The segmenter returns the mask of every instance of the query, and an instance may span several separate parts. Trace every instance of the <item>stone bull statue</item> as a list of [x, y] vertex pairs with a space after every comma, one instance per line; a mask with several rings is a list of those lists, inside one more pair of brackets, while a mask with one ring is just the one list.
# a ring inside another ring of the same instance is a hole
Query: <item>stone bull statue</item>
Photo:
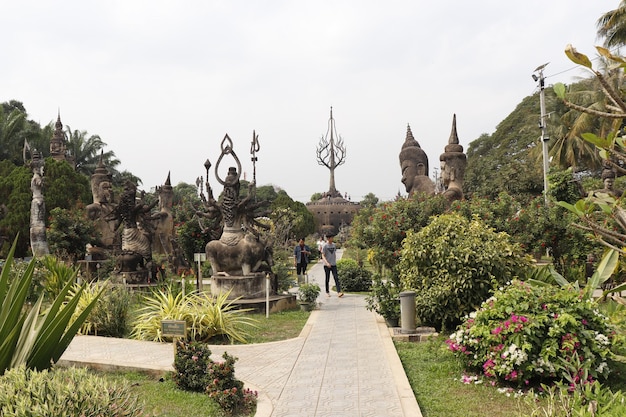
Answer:
[[223, 240], [218, 240], [210, 241], [206, 246], [206, 254], [215, 275], [236, 276], [248, 275], [261, 269], [262, 263], [265, 262], [270, 269], [273, 265], [272, 250], [263, 241], [258, 239], [254, 235], [247, 233], [243, 238], [239, 239], [233, 244], [224, 243]]

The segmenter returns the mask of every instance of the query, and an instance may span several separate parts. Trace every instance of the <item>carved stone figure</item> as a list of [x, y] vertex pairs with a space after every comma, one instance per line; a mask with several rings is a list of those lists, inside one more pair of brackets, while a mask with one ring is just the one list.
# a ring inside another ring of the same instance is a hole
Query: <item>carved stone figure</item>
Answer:
[[30, 215], [30, 243], [32, 252], [34, 256], [39, 257], [50, 254], [47, 241], [45, 219], [45, 203], [43, 193], [44, 160], [38, 151], [35, 148], [32, 153], [32, 159], [30, 163], [30, 167], [33, 172], [33, 176], [31, 180], [31, 185], [32, 197]]
[[174, 256], [173, 249], [172, 240], [174, 236], [174, 218], [172, 213], [173, 197], [173, 188], [171, 184], [169, 172], [164, 185], [155, 189], [158, 195], [158, 211], [152, 214], [152, 218], [155, 223], [155, 235], [153, 239], [152, 252], [155, 254], [161, 254], [166, 255], [171, 258]]
[[402, 182], [405, 186], [406, 190], [409, 195], [419, 192], [429, 195], [433, 195], [435, 191], [435, 184], [428, 176], [428, 160], [427, 156], [413, 136], [409, 125], [407, 125], [407, 134], [399, 155], [402, 175]]
[[108, 218], [120, 220], [123, 224], [121, 253], [118, 257], [116, 268], [116, 272], [126, 275], [128, 283], [143, 283], [149, 275], [149, 271], [152, 267], [151, 239], [154, 232], [150, 217], [150, 211], [159, 201], [149, 205], [144, 202], [144, 195], [137, 201], [137, 187], [132, 181], [127, 181], [119, 202]]
[[101, 237], [102, 245], [107, 248], [112, 248], [117, 241], [119, 243], [117, 231], [121, 222], [117, 219], [109, 217], [115, 208], [111, 181], [112, 181], [111, 175], [105, 166], [101, 155], [97, 166], [94, 173], [91, 177], [91, 187], [93, 202], [86, 207], [87, 217], [95, 223], [95, 227], [99, 232]]
[[616, 176], [617, 176], [615, 171], [609, 164], [605, 164], [602, 171], [601, 177], [604, 184], [604, 189], [596, 190], [595, 193], [604, 193], [612, 196], [616, 198], [620, 198], [623, 194], [623, 190], [616, 189], [614, 186]]
[[463, 190], [463, 184], [464, 174], [467, 162], [466, 156], [463, 152], [463, 147], [459, 143], [456, 126], [456, 115], [453, 116], [452, 128], [448, 145], [446, 145], [444, 153], [440, 157], [442, 176], [444, 188], [444, 195], [448, 201], [460, 200], [464, 197]]
[[[206, 202], [207, 211], [213, 216], [220, 215], [223, 223], [223, 230], [219, 240], [210, 241], [206, 246], [206, 254], [213, 270], [213, 275], [240, 276], [257, 272], [263, 261], [269, 259], [267, 244], [261, 239], [255, 227], [268, 228], [256, 220], [257, 217], [266, 215], [268, 211], [262, 208], [267, 206], [267, 202], [255, 203], [252, 198], [255, 193], [255, 179], [250, 183], [248, 195], [243, 199], [239, 199], [240, 185], [241, 164], [232, 147], [232, 142], [227, 134], [222, 142], [222, 151], [215, 168], [215, 174], [218, 181], [224, 186], [221, 203], [214, 199], [207, 179], [207, 190], [210, 198]], [[218, 169], [225, 155], [232, 155], [238, 167], [230, 167], [226, 176], [222, 181], [219, 175]]]

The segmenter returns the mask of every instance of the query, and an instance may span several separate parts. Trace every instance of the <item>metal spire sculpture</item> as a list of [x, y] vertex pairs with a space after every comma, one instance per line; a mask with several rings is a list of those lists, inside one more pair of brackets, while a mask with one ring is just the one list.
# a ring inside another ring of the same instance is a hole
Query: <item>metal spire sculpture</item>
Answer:
[[341, 194], [337, 190], [335, 184], [335, 169], [345, 162], [346, 150], [341, 137], [337, 134], [331, 107], [327, 133], [321, 138], [317, 148], [317, 158], [318, 164], [327, 167], [330, 171], [330, 184], [328, 194], [332, 197], [341, 197]]

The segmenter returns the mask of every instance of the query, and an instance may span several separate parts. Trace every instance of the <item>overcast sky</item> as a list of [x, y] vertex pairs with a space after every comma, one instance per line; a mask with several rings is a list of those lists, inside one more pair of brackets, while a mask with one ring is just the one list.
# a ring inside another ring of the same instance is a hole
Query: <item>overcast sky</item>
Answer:
[[[307, 202], [312, 194], [329, 189], [329, 170], [316, 162], [316, 148], [327, 131], [330, 108], [348, 153], [344, 164], [336, 169], [336, 188], [356, 202], [371, 191], [382, 200], [391, 200], [399, 191], [404, 194], [398, 156], [408, 125], [428, 156], [432, 175], [450, 135], [452, 116], [456, 113], [459, 139], [465, 149], [483, 133], [491, 134], [522, 99], [538, 90], [531, 73], [540, 65], [550, 62], [545, 71], [547, 83], [570, 82], [587, 74], [576, 68], [562, 53], [570, 42], [581, 52], [595, 57], [596, 21], [605, 12], [617, 8], [620, 0], [474, 0], [436, 0], [198, 1], [125, 0], [115, 1], [72, 0], [55, 2], [24, 0], [0, 3], [0, 35], [3, 40], [0, 61], [0, 102], [15, 99], [24, 103], [30, 119], [45, 125], [56, 120], [58, 110], [65, 126], [99, 135], [122, 162], [121, 168], [142, 178], [144, 190], [162, 184], [170, 170], [172, 183], [191, 182], [204, 173], [205, 159], [217, 162], [223, 137], [229, 135], [249, 181], [252, 175], [249, 147], [254, 129], [259, 136], [257, 185], [275, 184], [296, 200]], [[212, 187], [222, 190], [211, 171]]]

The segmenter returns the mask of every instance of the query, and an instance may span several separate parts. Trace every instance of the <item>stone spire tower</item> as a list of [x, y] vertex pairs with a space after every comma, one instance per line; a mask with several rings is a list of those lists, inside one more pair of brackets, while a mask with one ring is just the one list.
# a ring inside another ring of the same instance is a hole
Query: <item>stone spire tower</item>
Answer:
[[450, 201], [463, 199], [463, 184], [464, 174], [467, 163], [466, 156], [463, 152], [463, 147], [459, 143], [456, 125], [456, 114], [453, 118], [451, 133], [449, 139], [448, 145], [445, 146], [445, 151], [440, 157], [442, 175], [444, 187], [444, 196]]
[[63, 130], [63, 125], [60, 118], [60, 111], [55, 125], [55, 130], [53, 136], [50, 141], [50, 156], [58, 161], [62, 161], [66, 160], [67, 148], [65, 137]]

